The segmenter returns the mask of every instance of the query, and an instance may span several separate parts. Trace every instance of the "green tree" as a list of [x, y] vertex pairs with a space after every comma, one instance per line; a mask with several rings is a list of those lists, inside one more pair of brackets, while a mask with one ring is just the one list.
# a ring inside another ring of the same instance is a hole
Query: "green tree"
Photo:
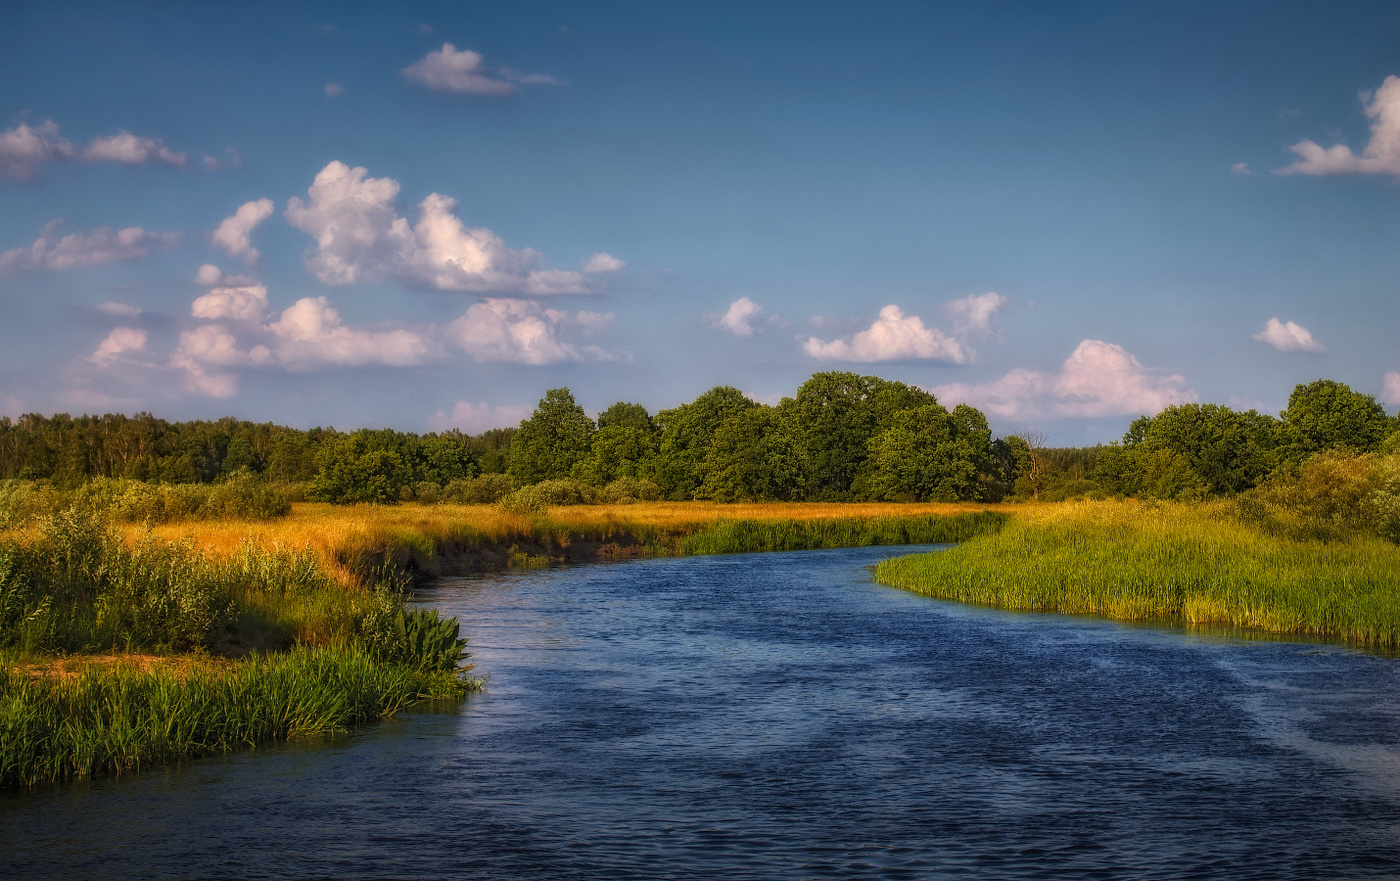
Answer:
[[1290, 458], [1300, 459], [1314, 452], [1336, 449], [1343, 449], [1358, 452], [1375, 452], [1392, 428], [1383, 408], [1372, 396], [1353, 391], [1345, 384], [1329, 380], [1318, 380], [1306, 385], [1298, 385], [1290, 396], [1287, 410], [1283, 414], [1290, 447]]
[[656, 421], [661, 433], [658, 457], [652, 478], [661, 488], [666, 498], [673, 500], [695, 499], [706, 478], [708, 457], [716, 432], [725, 421], [735, 414], [759, 406], [733, 387], [723, 386], [710, 389], [692, 402], [657, 414]]
[[413, 481], [413, 468], [395, 451], [375, 446], [372, 432], [357, 432], [351, 435], [338, 437], [321, 445], [317, 453], [318, 470], [309, 488], [309, 494], [313, 499], [340, 504], [366, 503], [393, 504], [398, 502], [402, 490]]
[[507, 457], [507, 473], [523, 486], [544, 480], [568, 478], [573, 468], [588, 455], [595, 426], [592, 421], [575, 401], [568, 387], [548, 390], [530, 418], [521, 423], [520, 429], [512, 439]]
[[735, 411], [716, 428], [703, 466], [704, 479], [695, 497], [727, 502], [746, 500], [779, 500], [793, 498], [800, 488], [800, 469], [794, 453], [793, 438], [786, 432], [787, 424], [773, 408], [762, 405]]
[[979, 477], [993, 467], [990, 434], [982, 413], [961, 404], [952, 414], [936, 403], [914, 409], [895, 412], [889, 426], [870, 441], [870, 493], [875, 498], [887, 500], [913, 500], [946, 501], [979, 499], [983, 490]]
[[653, 473], [659, 448], [660, 435], [655, 422], [643, 406], [619, 401], [600, 414], [589, 454], [573, 468], [573, 476], [580, 481], [597, 486], [604, 486], [621, 477], [647, 478]]

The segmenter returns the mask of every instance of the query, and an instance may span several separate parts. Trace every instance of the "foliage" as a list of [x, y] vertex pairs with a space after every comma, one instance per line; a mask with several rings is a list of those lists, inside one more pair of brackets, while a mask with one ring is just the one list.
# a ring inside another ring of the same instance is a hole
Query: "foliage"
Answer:
[[404, 610], [395, 618], [393, 648], [386, 653], [389, 659], [418, 669], [436, 672], [454, 672], [458, 670], [460, 662], [470, 656], [465, 650], [468, 641], [460, 637], [460, 626], [456, 618], [441, 618], [437, 610], [419, 608]]
[[659, 455], [653, 478], [661, 487], [665, 498], [675, 500], [698, 498], [713, 461], [707, 462], [717, 432], [726, 421], [740, 413], [759, 406], [736, 389], [726, 386], [710, 389], [690, 403], [657, 413], [656, 421], [661, 433]]
[[603, 486], [622, 478], [645, 478], [655, 471], [660, 439], [658, 427], [645, 408], [639, 405], [619, 402], [612, 405], [599, 416], [596, 432], [593, 436], [588, 454], [573, 467], [572, 474], [577, 480], [597, 486]]
[[654, 482], [645, 478], [621, 477], [608, 484], [600, 494], [600, 501], [605, 503], [622, 504], [640, 501], [655, 501], [661, 499], [661, 488]]
[[960, 404], [953, 413], [934, 403], [893, 414], [891, 425], [871, 440], [869, 494], [876, 499], [949, 501], [979, 499], [982, 491], [979, 477], [994, 467], [989, 429], [982, 413]]
[[1383, 409], [1371, 396], [1352, 391], [1346, 384], [1328, 380], [1318, 380], [1306, 385], [1298, 385], [1290, 396], [1284, 416], [1287, 436], [1296, 458], [1324, 450], [1343, 449], [1358, 453], [1375, 451], [1394, 426], [1387, 418]]
[[599, 501], [599, 494], [597, 489], [570, 479], [543, 480], [524, 487], [501, 499], [500, 505], [505, 511], [524, 514], [542, 512], [552, 506], [595, 504]]
[[1299, 465], [1280, 470], [1262, 485], [1239, 499], [1239, 510], [1244, 519], [1270, 533], [1301, 540], [1345, 541], [1364, 536], [1377, 536], [1400, 543], [1400, 453], [1393, 453], [1383, 457], [1368, 453], [1357, 455], [1344, 450], [1332, 450], [1313, 455]]
[[47, 483], [16, 480], [0, 481], [0, 518], [12, 525], [19, 525], [42, 516], [51, 516], [67, 508], [78, 508], [112, 520], [156, 524], [179, 520], [271, 520], [285, 516], [290, 511], [291, 503], [287, 489], [262, 483], [250, 475], [238, 474], [221, 483], [210, 485], [188, 484], [155, 484], [126, 479], [99, 478], [66, 490]]

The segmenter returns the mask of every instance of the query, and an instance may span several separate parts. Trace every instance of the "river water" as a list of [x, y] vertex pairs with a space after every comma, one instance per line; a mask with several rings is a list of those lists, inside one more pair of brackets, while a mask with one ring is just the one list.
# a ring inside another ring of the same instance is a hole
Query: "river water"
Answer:
[[411, 712], [343, 737], [206, 759], [130, 777], [0, 797], [0, 878], [997, 878], [1400, 878], [1400, 663], [1340, 647], [1210, 636], [1089, 619], [1009, 613], [931, 600], [872, 584], [866, 566], [907, 549], [879, 548], [629, 562], [439, 582], [422, 598], [461, 619], [488, 690], [459, 709]]

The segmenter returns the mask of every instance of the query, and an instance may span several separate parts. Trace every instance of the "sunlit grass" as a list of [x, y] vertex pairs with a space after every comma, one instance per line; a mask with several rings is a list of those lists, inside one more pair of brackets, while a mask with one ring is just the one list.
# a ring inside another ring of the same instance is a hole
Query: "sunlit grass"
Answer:
[[1106, 501], [1027, 507], [1018, 511], [1003, 531], [979, 536], [947, 551], [884, 561], [875, 570], [879, 582], [935, 597], [1021, 610], [1104, 616], [1117, 619], [1254, 628], [1276, 632], [1315, 635], [1386, 647], [1400, 645], [1400, 547], [1375, 538], [1341, 543], [1305, 542], [1270, 536], [1238, 521], [1229, 502], [1194, 505]]

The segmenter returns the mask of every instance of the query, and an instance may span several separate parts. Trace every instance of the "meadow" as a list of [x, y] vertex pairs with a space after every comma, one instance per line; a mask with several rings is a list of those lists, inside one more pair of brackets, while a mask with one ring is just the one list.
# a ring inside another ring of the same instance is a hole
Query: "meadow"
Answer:
[[1335, 542], [1270, 534], [1240, 516], [1238, 504], [1224, 500], [1196, 504], [1109, 500], [1021, 506], [1000, 532], [983, 534], [946, 551], [908, 556], [883, 562], [875, 569], [878, 582], [937, 598], [1026, 611], [1095, 615], [1126, 621], [1158, 622], [1195, 627], [1232, 627], [1333, 639], [1388, 650], [1400, 646], [1400, 547], [1379, 537], [1361, 535]]

